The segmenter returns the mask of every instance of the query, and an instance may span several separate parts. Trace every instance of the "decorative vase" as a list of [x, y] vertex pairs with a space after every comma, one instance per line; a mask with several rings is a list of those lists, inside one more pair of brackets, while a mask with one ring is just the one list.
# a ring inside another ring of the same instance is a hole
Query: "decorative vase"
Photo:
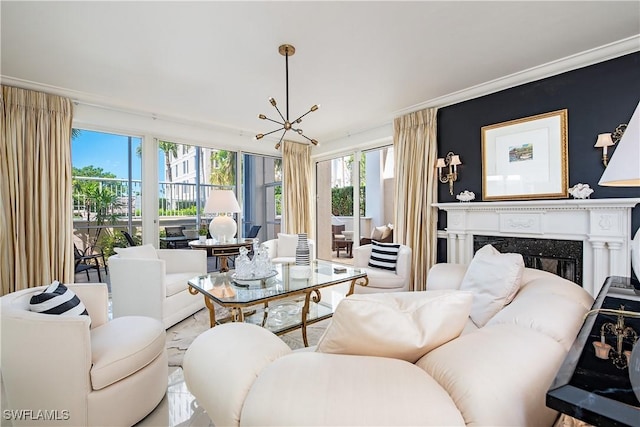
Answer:
[[306, 233], [299, 233], [298, 236], [298, 243], [296, 249], [295, 261], [295, 265], [300, 266], [310, 266], [310, 251], [309, 247]]

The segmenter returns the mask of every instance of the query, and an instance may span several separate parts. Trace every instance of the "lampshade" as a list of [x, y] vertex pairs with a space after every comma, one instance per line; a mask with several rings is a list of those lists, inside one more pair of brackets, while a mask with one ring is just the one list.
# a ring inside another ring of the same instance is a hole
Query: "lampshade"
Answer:
[[204, 209], [204, 213], [236, 213], [241, 212], [241, 210], [233, 190], [212, 190], [206, 202]]
[[219, 215], [213, 218], [209, 226], [209, 231], [212, 237], [219, 241], [224, 243], [233, 239], [237, 231], [237, 225], [232, 216], [225, 214], [230, 213], [236, 213], [241, 211], [240, 207], [233, 191], [229, 190], [212, 190], [205, 205], [204, 213], [218, 213]]
[[616, 148], [598, 184], [602, 186], [640, 187], [640, 102], [634, 112], [622, 137], [618, 143]]
[[[617, 147], [608, 164], [598, 184], [604, 186], [633, 187], [640, 187], [640, 102], [634, 112], [622, 137], [618, 143]], [[637, 277], [640, 279], [640, 230], [639, 228], [631, 242], [631, 256], [632, 266]]]
[[450, 164], [456, 166], [456, 165], [460, 165], [462, 164], [459, 158], [459, 155], [453, 155], [451, 158]]
[[604, 134], [599, 134], [596, 143], [593, 147], [599, 148], [606, 147], [614, 145], [614, 143], [611, 136], [611, 133], [602, 133]]
[[437, 161], [436, 167], [441, 168], [447, 167], [446, 166], [444, 159], [445, 158], [438, 158]]

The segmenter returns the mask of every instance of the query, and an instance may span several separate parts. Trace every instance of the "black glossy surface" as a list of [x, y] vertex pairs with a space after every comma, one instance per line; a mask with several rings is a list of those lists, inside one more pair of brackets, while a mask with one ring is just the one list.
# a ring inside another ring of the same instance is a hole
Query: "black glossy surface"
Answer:
[[[502, 253], [517, 253], [522, 254], [526, 267], [549, 271], [574, 282], [582, 286], [583, 257], [583, 241], [547, 239], [474, 235], [473, 239], [474, 253], [484, 245], [490, 244]], [[556, 260], [555, 270], [546, 268], [542, 265], [545, 259]]]
[[[599, 313], [590, 315], [586, 320], [578, 336], [547, 394], [547, 406], [578, 419], [597, 426], [640, 426], [640, 403], [633, 392], [629, 381], [628, 368], [618, 369], [611, 360], [597, 359], [592, 342], [600, 340], [600, 328], [603, 323], [616, 321], [616, 315]], [[611, 296], [611, 291], [615, 288], [620, 288], [633, 295], [632, 286], [640, 286], [627, 278], [609, 277], [593, 305], [592, 309], [605, 308], [619, 309], [622, 304], [625, 310], [640, 312], [640, 302], [620, 295]], [[640, 319], [625, 317], [625, 325], [631, 326], [636, 332], [640, 334]], [[606, 342], [615, 347], [615, 339], [609, 335], [605, 335]], [[631, 342], [625, 340], [622, 351], [631, 349]]]

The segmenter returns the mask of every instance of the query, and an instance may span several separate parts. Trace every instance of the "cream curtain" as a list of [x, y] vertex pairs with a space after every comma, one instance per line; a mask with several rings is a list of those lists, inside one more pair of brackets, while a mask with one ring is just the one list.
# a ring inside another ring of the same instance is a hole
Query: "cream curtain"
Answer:
[[396, 213], [394, 234], [396, 242], [412, 247], [412, 281], [409, 289], [419, 291], [426, 289], [426, 276], [429, 269], [436, 261], [437, 228], [437, 209], [431, 206], [437, 199], [437, 178], [434, 172], [437, 154], [436, 130], [437, 126], [437, 109], [433, 108], [412, 113], [395, 119], [394, 124], [395, 188], [395, 197]]
[[1, 122], [0, 169], [2, 177], [0, 184], [0, 277], [2, 295], [18, 290], [50, 283], [54, 280], [69, 282], [73, 279], [73, 254], [72, 241], [73, 235], [71, 179], [71, 152], [72, 104], [69, 99], [43, 93], [6, 86], [2, 86], [1, 111]]
[[312, 195], [311, 191], [312, 173], [311, 160], [310, 156], [311, 150], [310, 146], [290, 141], [284, 141], [282, 146], [283, 160], [283, 187], [285, 232], [290, 233], [307, 233], [309, 238], [313, 238], [312, 215]]

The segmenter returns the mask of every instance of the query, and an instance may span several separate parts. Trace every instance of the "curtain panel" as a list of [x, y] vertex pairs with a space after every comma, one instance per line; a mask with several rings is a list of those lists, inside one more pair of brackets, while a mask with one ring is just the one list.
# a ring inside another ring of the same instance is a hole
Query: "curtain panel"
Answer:
[[310, 146], [290, 141], [285, 140], [282, 145], [283, 161], [283, 187], [284, 209], [284, 229], [286, 233], [296, 234], [299, 233], [307, 233], [309, 238], [313, 238], [312, 215], [312, 198], [311, 189], [312, 181], [311, 150]]
[[0, 280], [2, 295], [22, 289], [48, 284], [55, 280], [67, 283], [73, 281], [73, 244], [71, 138], [73, 105], [70, 99], [47, 94], [3, 85], [0, 102], [1, 122], [0, 170], [2, 177], [0, 184]]
[[412, 250], [412, 276], [410, 289], [417, 291], [425, 290], [427, 272], [436, 261], [437, 233], [437, 209], [431, 206], [437, 199], [437, 178], [434, 172], [437, 154], [437, 108], [430, 108], [394, 119], [395, 191], [394, 201], [396, 208], [395, 229], [394, 233], [396, 242], [409, 246]]

